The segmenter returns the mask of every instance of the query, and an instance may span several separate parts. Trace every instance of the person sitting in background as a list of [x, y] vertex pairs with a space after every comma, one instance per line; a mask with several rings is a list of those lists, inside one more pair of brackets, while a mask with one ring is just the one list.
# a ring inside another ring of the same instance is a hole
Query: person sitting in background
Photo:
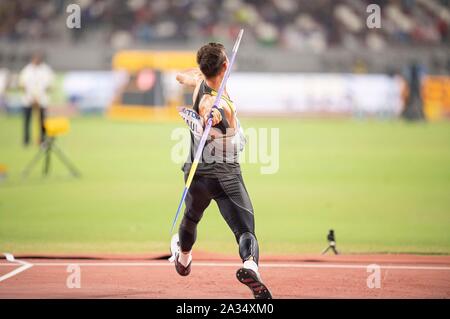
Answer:
[[43, 62], [43, 58], [41, 54], [38, 53], [33, 55], [30, 63], [25, 66], [20, 73], [19, 78], [19, 86], [24, 89], [24, 94], [23, 98], [24, 106], [24, 144], [25, 146], [29, 145], [30, 139], [30, 126], [32, 111], [34, 107], [39, 110], [40, 128], [40, 144], [45, 140], [45, 130], [44, 123], [46, 115], [46, 108], [49, 102], [48, 91], [53, 81], [54, 75], [52, 70], [48, 65]]

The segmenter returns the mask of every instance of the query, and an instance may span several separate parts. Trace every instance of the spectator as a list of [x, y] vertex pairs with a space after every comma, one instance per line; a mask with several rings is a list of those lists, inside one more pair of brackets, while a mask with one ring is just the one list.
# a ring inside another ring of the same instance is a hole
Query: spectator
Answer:
[[[256, 0], [185, 0], [181, 1], [147, 0], [114, 1], [106, 0], [84, 0], [76, 2], [81, 6], [81, 17], [83, 28], [70, 30], [73, 41], [85, 39], [99, 31], [105, 39], [110, 39], [110, 44], [116, 47], [126, 43], [149, 43], [154, 41], [181, 40], [190, 40], [198, 35], [216, 37], [233, 37], [236, 25], [246, 26], [247, 36], [251, 34], [260, 44], [274, 46], [285, 46], [297, 50], [305, 48], [323, 52], [328, 47], [356, 42], [379, 50], [383, 48], [385, 42], [389, 45], [394, 45], [400, 42], [419, 44], [447, 44], [449, 39], [450, 12], [448, 8], [448, 0], [338, 0], [274, 0], [261, 2]], [[55, 26], [66, 13], [65, 7], [69, 2], [65, 0], [22, 0], [20, 1], [0, 1], [0, 40], [16, 41], [20, 40], [59, 39], [67, 29]], [[379, 4], [383, 18], [383, 28], [375, 36], [365, 27], [366, 9], [370, 3]], [[302, 42], [301, 46], [295, 42]]]

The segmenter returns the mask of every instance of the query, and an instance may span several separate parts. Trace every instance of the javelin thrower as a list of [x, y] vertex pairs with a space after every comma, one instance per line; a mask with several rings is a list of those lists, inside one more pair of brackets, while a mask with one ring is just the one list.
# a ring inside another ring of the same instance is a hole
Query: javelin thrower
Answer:
[[243, 265], [236, 273], [237, 279], [251, 289], [256, 299], [270, 299], [271, 295], [267, 287], [262, 281], [258, 270], [259, 248], [255, 232], [254, 211], [242, 177], [238, 157], [246, 141], [237, 117], [235, 107], [226, 90], [226, 82], [230, 73], [243, 31], [241, 30], [233, 50], [230, 62], [221, 43], [209, 43], [201, 47], [197, 53], [198, 68], [179, 73], [176, 78], [179, 83], [194, 88], [193, 97], [193, 108], [179, 108], [180, 113], [190, 128], [191, 140], [190, 154], [182, 169], [184, 173], [186, 185], [172, 228], [175, 224], [183, 199], [186, 207], [178, 232], [178, 236], [174, 235], [171, 247], [176, 271], [182, 276], [188, 276], [191, 271], [192, 256], [191, 251], [196, 240], [197, 228], [205, 210], [213, 199], [216, 202], [223, 217], [235, 235]]

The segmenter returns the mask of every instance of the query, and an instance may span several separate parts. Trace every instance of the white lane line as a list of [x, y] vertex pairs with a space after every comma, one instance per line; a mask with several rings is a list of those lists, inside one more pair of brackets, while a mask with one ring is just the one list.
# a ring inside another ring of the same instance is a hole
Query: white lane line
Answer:
[[[173, 267], [173, 263], [159, 262], [80, 262], [72, 261], [74, 262], [46, 262], [34, 263], [33, 266], [40, 267], [51, 267], [66, 266], [75, 264], [79, 266], [98, 267]], [[326, 264], [296, 263], [263, 263], [259, 266], [262, 268], [301, 268], [324, 269], [366, 269], [368, 265], [360, 264]], [[380, 269], [413, 270], [437, 270], [450, 271], [450, 266], [420, 266], [398, 265], [384, 265], [380, 264]], [[237, 263], [196, 262], [194, 261], [192, 266], [207, 267], [239, 267], [243, 264]], [[0, 263], [0, 266], [10, 266], [10, 264]]]
[[[18, 274], [32, 267], [34, 265], [30, 263], [25, 261], [20, 260], [16, 260], [12, 254], [8, 253], [4, 253], [4, 257], [5, 256], [7, 261], [11, 263], [13, 263], [21, 265], [20, 267], [0, 277], [0, 282], [1, 282]], [[11, 266], [11, 264], [3, 264], [1, 265], [6, 265]]]

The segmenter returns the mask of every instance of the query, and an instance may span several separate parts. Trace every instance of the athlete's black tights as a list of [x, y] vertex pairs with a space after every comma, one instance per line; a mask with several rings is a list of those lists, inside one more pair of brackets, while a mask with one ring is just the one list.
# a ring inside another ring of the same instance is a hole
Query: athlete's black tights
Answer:
[[201, 219], [205, 210], [213, 198], [217, 203], [220, 211], [223, 217], [235, 235], [236, 240], [239, 245], [239, 252], [240, 256], [243, 261], [247, 260], [251, 258], [258, 264], [259, 252], [258, 244], [255, 234], [254, 217], [253, 208], [241, 175], [230, 175], [219, 179], [200, 176], [195, 176], [188, 191], [185, 202], [186, 208], [179, 229], [180, 250], [186, 252], [190, 251], [196, 240], [197, 232], [197, 225]]

